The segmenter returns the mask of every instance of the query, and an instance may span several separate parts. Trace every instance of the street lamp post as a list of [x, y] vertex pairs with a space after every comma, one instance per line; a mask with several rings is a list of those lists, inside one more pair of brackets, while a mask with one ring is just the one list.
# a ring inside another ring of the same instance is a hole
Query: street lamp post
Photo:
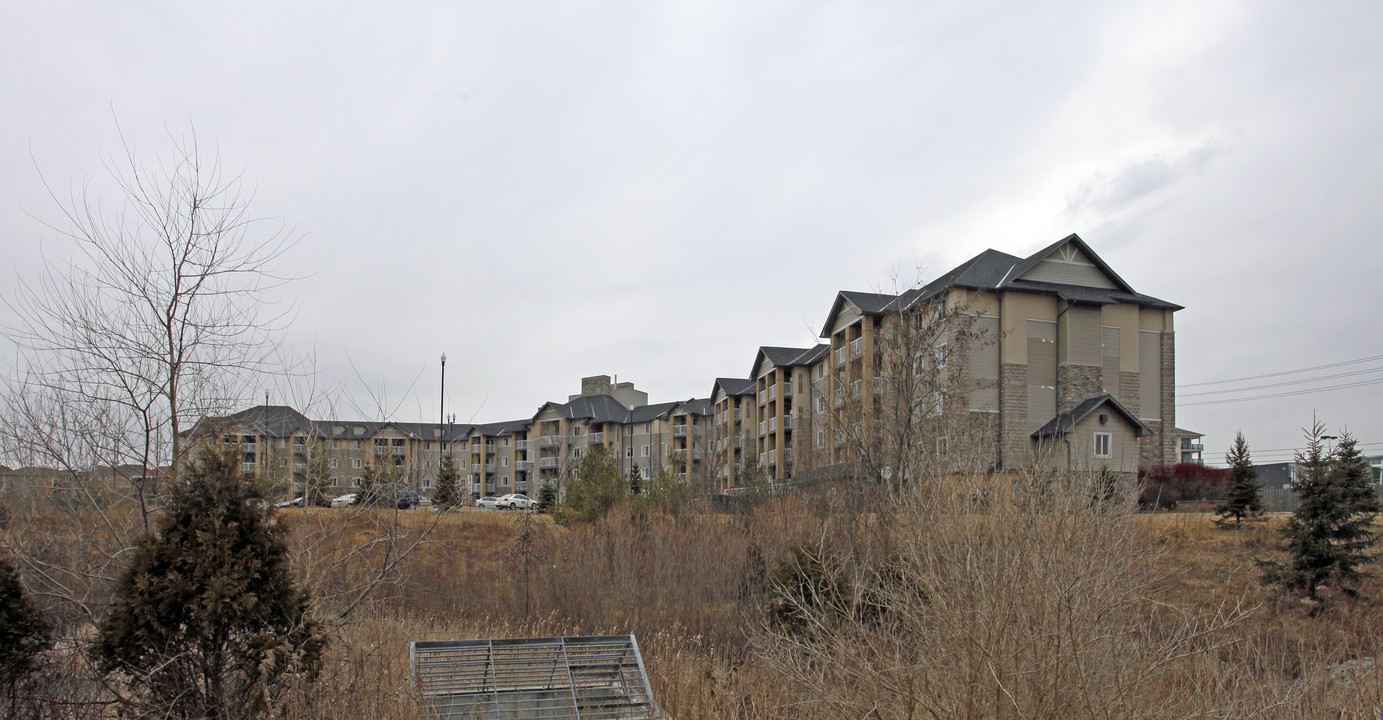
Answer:
[[445, 414], [444, 405], [446, 356], [444, 352], [440, 357], [441, 365], [441, 393], [439, 396], [439, 417], [438, 438], [439, 458], [438, 469], [440, 470], [443, 456], [442, 449], [445, 439]]

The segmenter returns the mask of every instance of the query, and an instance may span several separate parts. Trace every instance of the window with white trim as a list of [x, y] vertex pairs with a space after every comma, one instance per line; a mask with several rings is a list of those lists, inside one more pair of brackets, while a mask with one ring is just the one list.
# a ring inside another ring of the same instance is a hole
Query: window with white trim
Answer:
[[641, 445], [641, 457], [645, 458], [649, 457], [650, 453], [650, 445]]
[[337, 468], [339, 464], [339, 458], [333, 457], [329, 459], [329, 467], [333, 469]]
[[1096, 432], [1094, 435], [1094, 456], [1098, 458], [1108, 458], [1112, 456], [1112, 433]]
[[360, 458], [352, 458], [352, 469], [360, 469], [362, 466], [362, 462]]
[[352, 487], [359, 487], [361, 484], [361, 477], [353, 477], [351, 481]]

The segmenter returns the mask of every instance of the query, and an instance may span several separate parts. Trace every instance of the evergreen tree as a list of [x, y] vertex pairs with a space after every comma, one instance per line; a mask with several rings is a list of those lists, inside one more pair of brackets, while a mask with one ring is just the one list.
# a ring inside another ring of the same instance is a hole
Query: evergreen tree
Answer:
[[644, 489], [642, 475], [638, 466], [632, 463], [628, 475], [628, 482], [629, 494], [636, 498], [642, 496]]
[[372, 507], [387, 499], [392, 498], [400, 486], [401, 472], [389, 463], [387, 458], [376, 458], [375, 462], [368, 463], [362, 472], [361, 481], [357, 491], [357, 496], [353, 504], [357, 507]]
[[556, 484], [552, 482], [541, 482], [538, 499], [540, 511], [550, 513], [555, 507], [558, 495]]
[[309, 597], [293, 583], [286, 548], [260, 492], [240, 471], [238, 457], [209, 449], [187, 467], [183, 482], [173, 488], [156, 533], [144, 538], [118, 583], [115, 603], [109, 615], [99, 624], [94, 653], [103, 672], [118, 674], [135, 717], [249, 719], [280, 710], [286, 688], [295, 680], [311, 681], [318, 671], [323, 640], [311, 615]]
[[444, 510], [452, 509], [461, 504], [462, 500], [459, 485], [459, 477], [454, 458], [451, 453], [447, 453], [442, 459], [438, 474], [438, 483], [434, 499], [434, 506]]
[[1284, 549], [1290, 558], [1286, 564], [1270, 566], [1269, 579], [1315, 600], [1322, 585], [1334, 585], [1347, 595], [1357, 595], [1356, 583], [1365, 574], [1358, 568], [1374, 558], [1369, 552], [1378, 539], [1370, 526], [1380, 510], [1378, 500], [1370, 483], [1370, 471], [1352, 436], [1343, 432], [1337, 451], [1327, 456], [1323, 447], [1324, 426], [1316, 422], [1308, 432], [1306, 451], [1298, 454], [1295, 485], [1302, 502], [1283, 529]]
[[39, 656], [51, 646], [50, 627], [25, 596], [17, 569], [6, 559], [0, 557], [0, 684], [4, 688], [5, 704], [10, 709], [6, 716], [15, 717], [18, 713], [18, 690], [21, 683], [37, 666]]
[[1226, 462], [1230, 469], [1229, 478], [1229, 487], [1224, 502], [1216, 509], [1217, 523], [1227, 525], [1231, 520], [1237, 528], [1245, 519], [1253, 519], [1261, 515], [1264, 509], [1260, 489], [1256, 481], [1257, 471], [1252, 462], [1248, 445], [1241, 431], [1236, 434], [1235, 441], [1226, 455]]
[[565, 497], [558, 515], [562, 521], [588, 522], [600, 518], [625, 495], [624, 479], [616, 460], [605, 446], [597, 445], [590, 448], [581, 460], [576, 477], [568, 483]]

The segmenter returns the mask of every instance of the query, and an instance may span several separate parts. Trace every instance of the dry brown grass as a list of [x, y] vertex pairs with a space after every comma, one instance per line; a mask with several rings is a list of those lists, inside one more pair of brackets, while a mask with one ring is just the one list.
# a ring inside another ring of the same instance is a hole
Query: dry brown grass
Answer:
[[[907, 643], [877, 646], [904, 658], [917, 647], [956, 653], [965, 632], [993, 631], [983, 647], [1028, 652], [1003, 640], [1002, 629], [1017, 622], [1037, 629], [1033, 642], [1045, 642], [1049, 604], [1025, 602], [1023, 592], [1044, 588], [1060, 599], [1061, 583], [1045, 582], [1040, 572], [981, 565], [1006, 557], [1106, 585], [1106, 593], [1128, 586], [1137, 590], [1118, 602], [1097, 602], [1098, 593], [1085, 593], [1087, 609], [1124, 616], [1087, 615], [1092, 628], [1120, 627], [1120, 643], [1106, 643], [1096, 631], [1084, 659], [1112, 672], [1129, 659], [1129, 647], [1185, 647], [1149, 682], [1119, 679], [1131, 688], [1127, 705], [1065, 684], [1040, 712], [1022, 712], [1003, 701], [972, 705], [967, 717], [1152, 717], [1377, 718], [1383, 710], [1383, 669], [1370, 661], [1382, 653], [1383, 610], [1375, 599], [1306, 607], [1261, 584], [1256, 561], [1271, 551], [1281, 517], [1235, 530], [1216, 529], [1205, 514], [1132, 515], [1109, 527], [1034, 521], [1021, 533], [989, 510], [933, 516], [929, 531], [918, 533], [918, 513], [852, 512], [833, 499], [781, 498], [744, 514], [688, 513], [678, 517], [621, 509], [599, 523], [575, 528], [556, 527], [547, 516], [509, 513], [356, 512], [326, 509], [287, 510], [280, 516], [300, 559], [299, 572], [319, 590], [323, 615], [331, 616], [349, 598], [339, 592], [402, 547], [414, 548], [369, 602], [335, 624], [323, 676], [294, 709], [294, 718], [345, 717], [379, 720], [417, 717], [408, 689], [407, 644], [412, 640], [637, 633], [658, 702], [673, 718], [903, 717], [901, 695], [878, 695], [878, 708], [862, 704], [872, 686], [906, 687], [907, 670], [878, 663], [887, 656], [830, 644], [841, 639], [877, 642], [873, 630], [810, 636], [777, 633], [764, 621], [771, 574], [797, 545], [828, 548], [858, 580], [909, 551], [917, 568], [969, 553], [978, 575], [942, 572], [951, 612], [969, 613], [966, 623], [919, 618]], [[1206, 642], [1150, 646], [1146, 637], [1217, 622]], [[988, 577], [996, 595], [987, 599], [966, 577]], [[1371, 580], [1364, 588], [1367, 598], [1383, 598], [1383, 587]], [[1225, 623], [1215, 612], [1237, 607], [1244, 613]], [[1022, 662], [997, 663], [1026, 678]], [[1041, 694], [1043, 683], [1028, 683], [1029, 698]], [[1043, 650], [1024, 660], [1042, 668]], [[1105, 569], [1081, 564], [1096, 556]], [[959, 688], [976, 679], [949, 678]], [[932, 688], [943, 699], [956, 693]]]

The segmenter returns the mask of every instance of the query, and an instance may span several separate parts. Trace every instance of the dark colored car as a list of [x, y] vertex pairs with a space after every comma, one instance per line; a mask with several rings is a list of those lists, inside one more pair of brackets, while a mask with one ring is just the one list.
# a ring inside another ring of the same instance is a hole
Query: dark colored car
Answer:
[[416, 492], [411, 490], [399, 491], [397, 503], [397, 508], [403, 510], [411, 509], [417, 507], [421, 501], [421, 496]]

